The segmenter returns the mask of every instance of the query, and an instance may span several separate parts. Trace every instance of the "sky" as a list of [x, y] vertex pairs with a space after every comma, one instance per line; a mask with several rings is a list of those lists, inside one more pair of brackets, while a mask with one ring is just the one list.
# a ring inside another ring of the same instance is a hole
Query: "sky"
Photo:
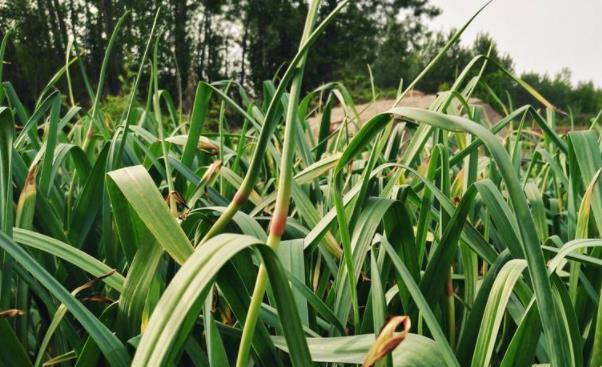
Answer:
[[[592, 80], [597, 87], [602, 87], [602, 0], [494, 0], [468, 27], [462, 37], [461, 43], [470, 45], [479, 33], [487, 32], [497, 41], [500, 51], [512, 55], [517, 72], [532, 71], [554, 74], [567, 66], [572, 72], [572, 82]], [[431, 21], [431, 29], [436, 30], [447, 30], [460, 27], [486, 2], [483, 0], [430, 0], [442, 10], [442, 14]]]

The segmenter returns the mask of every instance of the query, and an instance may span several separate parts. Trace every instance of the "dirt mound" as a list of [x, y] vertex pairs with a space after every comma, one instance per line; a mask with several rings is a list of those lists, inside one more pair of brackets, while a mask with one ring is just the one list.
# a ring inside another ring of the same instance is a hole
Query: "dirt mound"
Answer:
[[[359, 115], [360, 123], [366, 121], [377, 114], [385, 111], [391, 108], [396, 101], [393, 99], [384, 99], [364, 104], [356, 105], [356, 110]], [[402, 106], [424, 108], [429, 108], [436, 98], [435, 94], [428, 94], [418, 91], [412, 91], [405, 97], [401, 101], [398, 106]], [[481, 106], [485, 115], [485, 119], [492, 123], [496, 123], [503, 117], [495, 111], [489, 104], [477, 98], [471, 98], [469, 101], [470, 104]], [[345, 116], [353, 116], [353, 111], [346, 111], [343, 107], [339, 106], [333, 108], [331, 112], [331, 128], [334, 130], [343, 120]], [[320, 122], [321, 115], [316, 115], [309, 119], [310, 126], [316, 133]]]

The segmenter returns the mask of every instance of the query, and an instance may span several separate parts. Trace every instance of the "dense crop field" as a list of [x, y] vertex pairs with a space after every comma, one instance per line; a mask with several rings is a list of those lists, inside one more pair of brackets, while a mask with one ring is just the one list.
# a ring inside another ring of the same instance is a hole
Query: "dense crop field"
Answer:
[[[537, 363], [558, 366], [602, 366], [602, 239], [601, 129], [598, 120], [580, 121], [581, 130], [559, 134], [554, 127], [560, 111], [522, 80], [506, 74], [540, 102], [535, 106], [504, 106], [506, 116], [494, 126], [484, 119], [481, 109], [468, 103], [488, 56], [477, 56], [429, 109], [395, 107], [366, 121], [359, 121], [351, 94], [337, 82], [301, 96], [305, 57], [312, 43], [346, 2], [316, 24], [318, 1], [311, 2], [298, 54], [274, 82], [266, 82], [263, 95], [251, 98], [233, 81], [198, 84], [191, 116], [184, 115], [159, 83], [155, 33], [151, 33], [126, 107], [118, 119], [110, 119], [101, 96], [107, 69], [103, 66], [90, 108], [82, 108], [73, 100], [69, 78], [77, 61], [68, 58], [31, 109], [24, 106], [9, 82], [0, 89], [0, 365], [150, 366], [167, 365], [218, 366], [333, 366], [345, 364], [372, 366], [529, 366]], [[445, 62], [445, 47], [417, 79], [399, 90], [398, 101], [438, 62]], [[346, 107], [347, 119], [333, 129], [329, 111], [336, 103]], [[307, 117], [318, 113], [323, 117], [317, 126], [310, 126]], [[119, 23], [106, 51], [109, 59]], [[11, 34], [2, 42], [2, 58]], [[458, 40], [463, 27], [446, 47]]]

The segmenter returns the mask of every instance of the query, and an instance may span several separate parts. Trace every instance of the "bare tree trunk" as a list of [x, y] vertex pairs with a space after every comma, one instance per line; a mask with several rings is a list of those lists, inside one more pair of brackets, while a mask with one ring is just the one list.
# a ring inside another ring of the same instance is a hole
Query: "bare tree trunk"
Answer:
[[66, 48], [68, 36], [68, 31], [66, 25], [65, 20], [67, 17], [65, 13], [64, 8], [59, 4], [58, 0], [53, 0], [53, 3], [56, 17], [60, 32], [60, 34], [63, 46]]
[[54, 14], [54, 10], [50, 1], [51, 0], [46, 0], [45, 4], [41, 3], [43, 2], [39, 0], [37, 2], [39, 14], [41, 17], [46, 18], [48, 27], [50, 31], [49, 39], [52, 43], [49, 42], [49, 47], [51, 44], [54, 49], [54, 55], [57, 61], [62, 59], [63, 53], [63, 48], [61, 42], [61, 36], [60, 32], [56, 23], [56, 15]]
[[200, 66], [200, 72], [199, 74], [202, 79], [209, 79], [206, 70], [205, 71], [206, 65], [206, 51], [208, 42], [209, 34], [208, 30], [209, 18], [210, 16], [206, 10], [205, 15], [203, 23], [203, 37], [200, 44], [201, 45]]
[[[107, 79], [107, 85], [110, 93], [114, 95], [118, 94], [120, 90], [120, 86], [118, 78], [120, 71], [120, 63], [121, 57], [117, 47], [116, 46], [109, 60]], [[101, 10], [104, 24], [104, 29], [107, 39], [107, 43], [114, 30], [113, 13], [113, 9], [112, 0], [103, 0], [102, 5], [103, 5]]]
[[243, 26], [244, 27], [244, 31], [241, 43], [242, 50], [241, 61], [241, 63], [240, 84], [244, 86], [246, 74], [246, 60], [247, 54], [249, 27], [249, 23], [248, 18], [247, 16]]
[[173, 14], [174, 46], [176, 60], [181, 76], [182, 84], [187, 85], [188, 74], [190, 66], [190, 42], [187, 36], [186, 27], [188, 16], [188, 8], [185, 0], [173, 0], [174, 11]]

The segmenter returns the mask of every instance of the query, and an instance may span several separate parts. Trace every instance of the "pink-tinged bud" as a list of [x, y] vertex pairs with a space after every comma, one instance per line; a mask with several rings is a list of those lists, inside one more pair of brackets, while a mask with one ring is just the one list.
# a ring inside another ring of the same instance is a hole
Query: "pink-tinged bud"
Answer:
[[277, 210], [272, 218], [272, 220], [270, 224], [270, 234], [271, 234], [280, 238], [284, 232], [286, 226], [287, 214], [279, 210]]
[[233, 199], [234, 203], [239, 206], [243, 205], [246, 201], [249, 195], [240, 191], [237, 191]]
[[453, 282], [450, 280], [449, 280], [446, 285], [445, 288], [445, 292], [447, 296], [448, 297], [452, 297], [454, 293]]
[[91, 140], [94, 136], [94, 128], [95, 127], [91, 126], [85, 138], [87, 140]]

